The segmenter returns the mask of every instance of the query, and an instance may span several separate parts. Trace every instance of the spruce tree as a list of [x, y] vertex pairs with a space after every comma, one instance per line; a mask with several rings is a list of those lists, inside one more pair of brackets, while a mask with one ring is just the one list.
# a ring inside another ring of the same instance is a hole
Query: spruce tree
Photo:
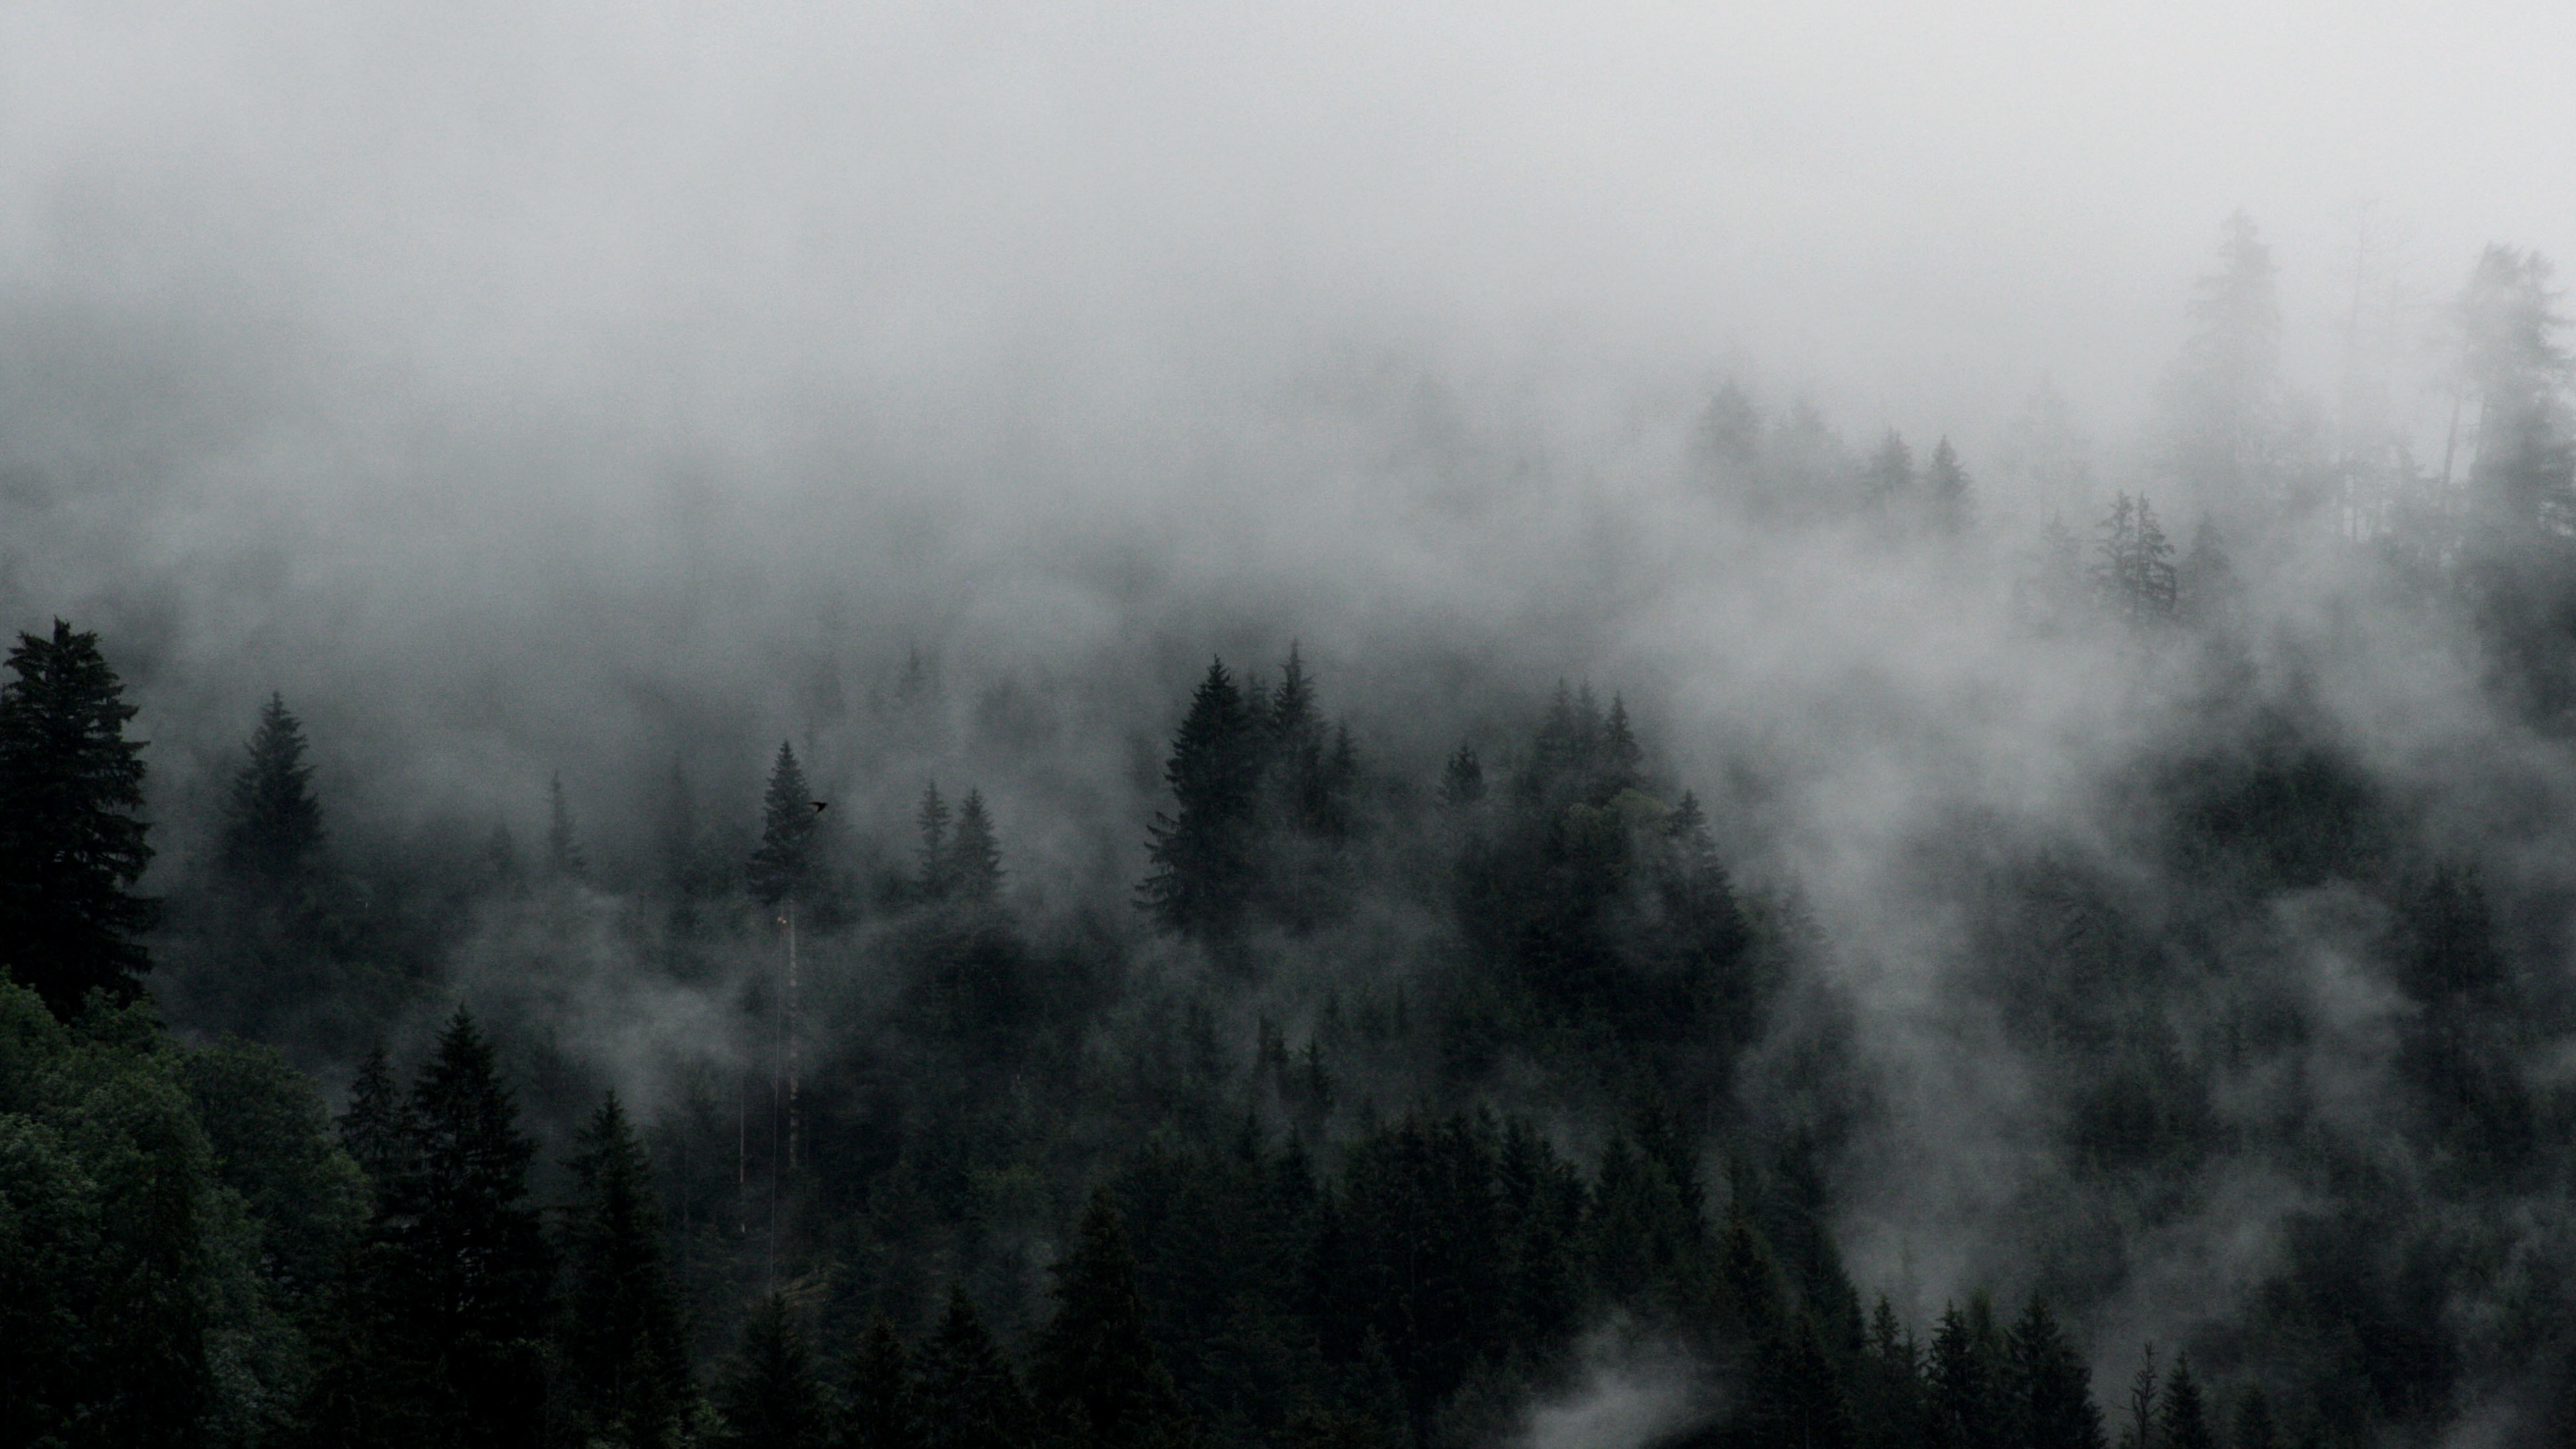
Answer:
[[1174, 739], [1164, 775], [1175, 802], [1172, 814], [1157, 813], [1150, 830], [1149, 859], [1153, 868], [1140, 889], [1142, 904], [1169, 930], [1204, 937], [1223, 937], [1237, 924], [1254, 874], [1253, 814], [1257, 801], [1260, 758], [1252, 713], [1220, 660], [1211, 664]]
[[924, 1449], [1023, 1449], [1033, 1435], [1033, 1417], [1021, 1384], [960, 1286], [953, 1285], [946, 1310], [919, 1357], [919, 1382]]
[[923, 1431], [911, 1357], [889, 1322], [881, 1315], [872, 1320], [854, 1356], [832, 1443], [834, 1449], [921, 1449]]
[[124, 739], [124, 725], [137, 711], [122, 699], [122, 683], [101, 654], [96, 633], [78, 633], [57, 618], [49, 638], [23, 633], [6, 661], [16, 678], [0, 686], [0, 970], [35, 989], [58, 1018], [69, 1019], [93, 989], [130, 1001], [151, 961], [134, 937], [154, 924], [158, 903], [131, 893], [152, 857], [142, 818], [143, 742]]
[[1899, 433], [1890, 427], [1869, 459], [1863, 472], [1863, 502], [1870, 508], [1883, 514], [1894, 514], [1909, 507], [1914, 499], [1915, 473], [1911, 452]]
[[2103, 1449], [2105, 1438], [2101, 1415], [2090, 1394], [2089, 1369], [2065, 1338], [2044, 1302], [2035, 1293], [2007, 1337], [2006, 1352], [2011, 1374], [2011, 1397], [2019, 1426], [2019, 1440], [2028, 1449]]
[[946, 875], [950, 889], [958, 898], [975, 903], [988, 903], [997, 897], [1003, 872], [992, 825], [980, 790], [970, 788], [958, 807], [956, 823], [946, 854]]
[[567, 1280], [563, 1310], [563, 1362], [574, 1413], [592, 1434], [635, 1449], [652, 1449], [677, 1442], [687, 1391], [687, 1361], [676, 1298], [660, 1259], [664, 1224], [648, 1158], [612, 1092], [577, 1139], [580, 1151], [570, 1160], [578, 1191], [565, 1230]]
[[383, 1188], [379, 1217], [389, 1230], [387, 1304], [394, 1326], [451, 1404], [466, 1444], [492, 1446], [534, 1444], [544, 1401], [542, 1344], [548, 1307], [550, 1261], [536, 1212], [527, 1202], [526, 1176], [535, 1145], [516, 1129], [516, 1106], [498, 1074], [493, 1048], [462, 1006], [442, 1032], [407, 1101], [409, 1159]]
[[747, 883], [754, 898], [766, 906], [809, 897], [818, 875], [817, 845], [819, 812], [815, 811], [808, 786], [790, 744], [781, 742], [764, 795], [762, 838], [747, 866]]
[[1931, 527], [1940, 535], [1955, 536], [1968, 532], [1974, 525], [1976, 513], [1972, 482], [1946, 434], [1939, 441], [1926, 469], [1924, 489]]
[[719, 1379], [714, 1401], [725, 1426], [716, 1441], [725, 1449], [824, 1449], [828, 1425], [824, 1399], [804, 1333], [783, 1297], [774, 1292], [763, 1299], [746, 1321], [741, 1344]]
[[2161, 1408], [2158, 1414], [2158, 1440], [2156, 1449], [2218, 1449], [2198, 1384], [2191, 1371], [2187, 1354], [2178, 1353], [2166, 1384]]
[[952, 814], [933, 781], [926, 783], [915, 817], [919, 840], [917, 887], [922, 899], [936, 901], [948, 895], [950, 864], [949, 842]]
[[1622, 697], [1615, 694], [1602, 733], [1601, 761], [1602, 781], [1597, 791], [1605, 800], [1642, 783], [1643, 751], [1633, 732]]
[[320, 807], [311, 789], [312, 768], [303, 760], [307, 747], [298, 718], [283, 704], [282, 694], [272, 694], [246, 747], [246, 758], [229, 783], [219, 848], [220, 867], [230, 878], [271, 894], [286, 891], [317, 863], [326, 837]]
[[1176, 1415], [1176, 1394], [1147, 1337], [1134, 1260], [1105, 1187], [1095, 1191], [1079, 1225], [1074, 1248], [1056, 1268], [1056, 1313], [1037, 1343], [1030, 1384], [1037, 1406], [1067, 1443], [1078, 1446], [1130, 1446], [1150, 1441], [1156, 1429]]
[[1933, 1338], [1927, 1364], [1928, 1396], [1938, 1442], [1948, 1449], [2001, 1449], [2006, 1431], [2001, 1408], [1990, 1316], [1982, 1311], [1982, 1300], [1975, 1300], [1965, 1313], [1954, 1305], [1946, 1309]]

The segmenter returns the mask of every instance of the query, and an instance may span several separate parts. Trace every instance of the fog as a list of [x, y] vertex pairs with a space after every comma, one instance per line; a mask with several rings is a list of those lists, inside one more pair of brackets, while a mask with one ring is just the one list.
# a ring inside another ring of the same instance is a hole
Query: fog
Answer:
[[[2440, 464], [2454, 407], [2444, 308], [2490, 240], [2576, 260], [2576, 228], [2553, 188], [2576, 169], [2576, 14], [2541, 5], [2169, 5], [2117, 16], [2032, 4], [1500, 7], [682, 6], [33, 5], [0, 13], [0, 623], [96, 627], [144, 707], [164, 882], [185, 877], [258, 703], [280, 690], [307, 724], [336, 842], [355, 852], [545, 824], [545, 782], [559, 774], [603, 878], [580, 968], [551, 999], [573, 1054], [648, 1103], [690, 1054], [732, 1062], [721, 992], [630, 980], [617, 896], [650, 872], [660, 795], [677, 767], [717, 830], [747, 835], [768, 752], [792, 738], [853, 851], [899, 858], [922, 783], [989, 793], [1027, 918], [1123, 898], [1141, 872], [1166, 739], [1209, 656], [1272, 670], [1294, 640], [1378, 767], [1428, 785], [1461, 737], [1502, 751], [1564, 678], [1623, 695], [1663, 777], [1698, 790], [1738, 880], [1812, 902], [1876, 1112], [1836, 1167], [1844, 1254], [1917, 1324], [1981, 1286], [2017, 1302], [2029, 1255], [2102, 1208], [2055, 1198], [2070, 1081], [2014, 1038], [2007, 1002], [1954, 988], [1981, 951], [1977, 874], [2026, 850], [2081, 859], [2139, 920], [2173, 916], [2122, 773], [2273, 706], [2360, 762], [2415, 837], [2481, 865], [2523, 959], [2555, 965], [2575, 863], [2550, 821], [2576, 790], [2563, 744], [2495, 702], [2453, 622], [2411, 611], [2331, 529], [2247, 538], [2239, 691], [2211, 690], [2212, 655], [2027, 628], [2029, 557], [2048, 514], [2087, 530], [2115, 489], [2151, 492], [2175, 539], [2237, 505], [2159, 472], [2154, 412], [2229, 213], [2251, 214], [2279, 267], [2283, 373], [2330, 433], [2368, 423]], [[2209, 961], [2254, 962], [2315, 1028], [2296, 1050], [2228, 1066], [2218, 1112], [2249, 1123], [2308, 1113], [2366, 1138], [2408, 1004], [2371, 962], [2382, 905], [2332, 886], [2280, 894], [2264, 927], [2204, 943]], [[1856, 525], [1781, 526], [1712, 483], [1701, 419], [1730, 380], [1776, 415], [1810, 402], [1858, 454], [1895, 426], [1924, 458], [1947, 435], [1975, 480], [1981, 530], [1944, 548], [1898, 550]], [[2139, 1229], [2116, 1282], [2085, 1282], [2097, 1382], [2234, 1312], [2315, 1190], [2256, 1152], [2209, 1173], [2192, 1208]], [[1695, 1402], [1660, 1361], [1531, 1412], [1531, 1444], [1642, 1440]], [[2073, 469], [2045, 467], [2027, 417], [2043, 388], [2064, 402]], [[2184, 1035], [2256, 988], [2217, 978], [2166, 1008]], [[512, 946], [486, 938], [453, 962], [457, 989], [509, 979]], [[1320, 996], [1291, 982], [1258, 1004], [1306, 1020]]]

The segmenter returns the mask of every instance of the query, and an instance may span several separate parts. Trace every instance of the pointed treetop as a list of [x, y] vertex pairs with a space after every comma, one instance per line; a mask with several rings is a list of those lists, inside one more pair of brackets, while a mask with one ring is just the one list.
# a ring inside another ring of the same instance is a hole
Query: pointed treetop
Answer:
[[766, 906], [807, 896], [814, 887], [818, 873], [817, 842], [820, 815], [812, 809], [811, 793], [790, 744], [783, 741], [775, 758], [764, 798], [762, 841], [748, 863], [747, 882], [754, 897]]
[[273, 889], [289, 884], [316, 860], [325, 837], [320, 809], [310, 789], [311, 767], [302, 761], [307, 747], [298, 718], [285, 706], [281, 694], [272, 693], [246, 746], [244, 761], [229, 783], [220, 846], [220, 861], [227, 875]]
[[961, 802], [946, 858], [946, 877], [950, 890], [964, 900], [987, 903], [997, 897], [1003, 872], [1000, 853], [982, 794], [972, 787]]

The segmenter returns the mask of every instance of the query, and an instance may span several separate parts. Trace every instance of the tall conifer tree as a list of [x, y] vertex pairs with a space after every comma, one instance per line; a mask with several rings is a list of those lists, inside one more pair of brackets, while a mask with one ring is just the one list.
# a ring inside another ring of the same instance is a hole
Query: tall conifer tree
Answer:
[[828, 1425], [824, 1400], [804, 1333], [783, 1297], [774, 1292], [765, 1297], [746, 1322], [742, 1343], [717, 1384], [716, 1405], [725, 1425], [718, 1441], [723, 1449], [823, 1449]]
[[272, 893], [288, 888], [316, 864], [326, 836], [320, 808], [311, 788], [312, 767], [303, 761], [307, 747], [299, 719], [285, 706], [281, 694], [272, 694], [246, 747], [246, 759], [231, 779], [227, 792], [220, 846], [221, 867], [234, 879]]
[[579, 1151], [571, 1161], [578, 1192], [565, 1232], [567, 1280], [563, 1316], [564, 1363], [576, 1413], [596, 1435], [635, 1449], [650, 1449], [678, 1442], [681, 1408], [686, 1400], [687, 1361], [676, 1298], [661, 1261], [662, 1213], [652, 1184], [651, 1165], [612, 1092], [579, 1137]]
[[1075, 1247], [1056, 1271], [1056, 1314], [1038, 1341], [1030, 1383], [1039, 1409], [1053, 1419], [1055, 1430], [1076, 1446], [1131, 1446], [1145, 1441], [1178, 1411], [1175, 1391], [1148, 1339], [1136, 1281], [1136, 1266], [1105, 1188], [1095, 1191], [1077, 1230]]
[[0, 968], [37, 991], [59, 1018], [76, 1014], [87, 992], [100, 988], [119, 1001], [132, 998], [151, 960], [135, 937], [156, 921], [157, 904], [131, 892], [152, 857], [142, 818], [143, 742], [124, 739], [124, 725], [137, 711], [122, 699], [122, 684], [99, 650], [97, 634], [76, 632], [57, 618], [49, 638], [22, 632], [6, 663], [16, 677], [0, 687]]

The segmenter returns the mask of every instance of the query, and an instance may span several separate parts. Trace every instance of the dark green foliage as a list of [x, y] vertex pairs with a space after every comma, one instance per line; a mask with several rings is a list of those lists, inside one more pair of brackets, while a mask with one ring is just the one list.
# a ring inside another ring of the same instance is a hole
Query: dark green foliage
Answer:
[[103, 1449], [192, 1445], [200, 1416], [216, 1405], [206, 1353], [221, 1243], [204, 1231], [216, 1184], [208, 1147], [177, 1076], [175, 1051], [158, 1043], [150, 1021], [111, 1020], [113, 1007], [92, 1011], [74, 1028], [57, 1023], [32, 991], [0, 982], [0, 1443]]
[[126, 740], [123, 726], [137, 711], [122, 700], [122, 683], [101, 653], [95, 633], [79, 633], [57, 618], [49, 638], [23, 633], [6, 661], [15, 678], [0, 686], [0, 970], [37, 990], [57, 1017], [69, 1020], [92, 989], [130, 1001], [151, 961], [136, 936], [155, 923], [158, 905], [131, 892], [152, 857], [142, 819], [143, 742]]
[[2157, 1449], [2217, 1449], [2217, 1443], [2197, 1381], [2192, 1374], [2188, 1354], [2177, 1354], [2172, 1371], [2167, 1380], [2157, 1418]]
[[299, 719], [283, 704], [282, 695], [272, 694], [246, 747], [247, 758], [229, 783], [219, 848], [219, 866], [228, 876], [273, 896], [295, 886], [317, 863], [326, 838], [320, 806], [311, 789], [312, 767], [303, 761], [307, 746]]
[[534, 1145], [518, 1131], [512, 1095], [499, 1079], [492, 1048], [462, 1007], [445, 1027], [406, 1100], [393, 1107], [381, 1058], [369, 1062], [342, 1122], [343, 1143], [375, 1179], [375, 1216], [336, 1310], [335, 1361], [325, 1369], [308, 1412], [321, 1439], [482, 1446], [534, 1445], [545, 1419], [544, 1349], [552, 1266], [525, 1184]]
[[663, 1222], [649, 1160], [612, 1092], [581, 1134], [572, 1164], [578, 1192], [564, 1229], [565, 1276], [560, 1337], [566, 1403], [560, 1410], [596, 1436], [637, 1449], [678, 1443], [688, 1390], [688, 1366], [676, 1299], [662, 1263]]
[[889, 1322], [881, 1315], [872, 1319], [854, 1355], [832, 1443], [832, 1449], [918, 1449], [925, 1432], [911, 1357]]
[[924, 1449], [1022, 1449], [1036, 1433], [1035, 1417], [1014, 1371], [960, 1287], [953, 1287], [943, 1316], [918, 1355]]
[[804, 1332], [784, 1298], [774, 1292], [765, 1297], [746, 1320], [741, 1343], [716, 1382], [715, 1404], [724, 1426], [717, 1440], [724, 1449], [825, 1449], [828, 1429], [827, 1409]]
[[217, 1180], [240, 1197], [256, 1226], [258, 1272], [280, 1309], [304, 1322], [322, 1313], [332, 1281], [369, 1212], [367, 1180], [357, 1164], [332, 1136], [329, 1117], [315, 1086], [272, 1049], [238, 1041], [185, 1055], [179, 1069], [209, 1146]]
[[2021, 1444], [2030, 1449], [2102, 1449], [2106, 1441], [2102, 1417], [2090, 1394], [2090, 1369], [2063, 1335], [2044, 1302], [2034, 1294], [2004, 1343], [2010, 1382], [2009, 1407]]
[[1261, 761], [1259, 721], [1222, 664], [1215, 661], [1198, 687], [1174, 741], [1164, 774], [1174, 802], [1173, 812], [1155, 816], [1148, 853], [1153, 868], [1141, 887], [1142, 900], [1161, 925], [1183, 934], [1218, 938], [1237, 925], [1253, 875], [1253, 816], [1258, 797]]
[[1036, 1344], [1029, 1385], [1038, 1411], [1063, 1441], [1078, 1446], [1128, 1446], [1153, 1442], [1178, 1416], [1177, 1396], [1147, 1337], [1133, 1258], [1106, 1190], [1096, 1191], [1077, 1229], [1075, 1246], [1056, 1270], [1056, 1312]]
[[817, 853], [819, 822], [807, 784], [791, 746], [782, 741], [765, 790], [761, 841], [749, 860], [745, 879], [754, 898], [768, 905], [808, 899], [817, 883], [820, 865]]

